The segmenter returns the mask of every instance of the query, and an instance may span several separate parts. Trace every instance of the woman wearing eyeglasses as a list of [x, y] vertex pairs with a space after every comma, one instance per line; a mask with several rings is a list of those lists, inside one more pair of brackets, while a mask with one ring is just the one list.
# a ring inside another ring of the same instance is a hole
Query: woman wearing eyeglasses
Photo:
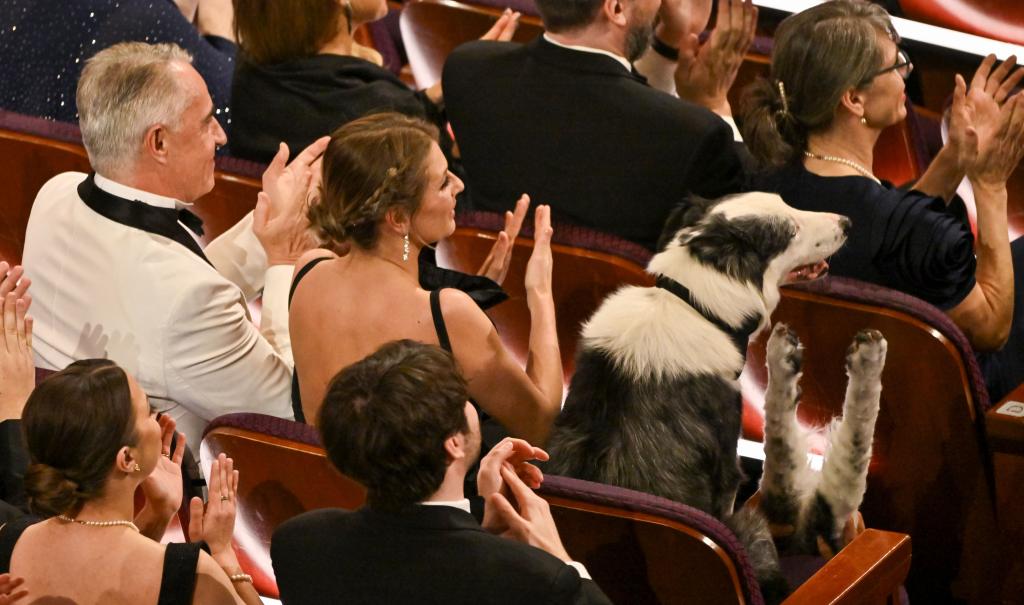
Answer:
[[[1014, 260], [1024, 261], [1024, 244], [1008, 242], [1006, 182], [1024, 152], [1024, 96], [1009, 94], [1024, 74], [1012, 58], [993, 70], [995, 57], [985, 58], [969, 85], [957, 75], [948, 141], [921, 179], [904, 191], [878, 179], [872, 172], [874, 147], [882, 130], [906, 118], [905, 79], [913, 69], [885, 10], [876, 5], [856, 0], [834, 0], [788, 17], [776, 30], [770, 77], [756, 82], [746, 93], [742, 114], [743, 135], [752, 152], [768, 171], [757, 181], [758, 189], [776, 192], [798, 209], [841, 213], [854, 223], [847, 244], [830, 261], [830, 271], [909, 293], [942, 308], [965, 333], [980, 356], [994, 401], [1024, 381], [1024, 333], [1024, 300], [1014, 314], [1015, 292]], [[954, 192], [966, 174], [976, 196], [978, 238], [973, 239], [964, 205]]]

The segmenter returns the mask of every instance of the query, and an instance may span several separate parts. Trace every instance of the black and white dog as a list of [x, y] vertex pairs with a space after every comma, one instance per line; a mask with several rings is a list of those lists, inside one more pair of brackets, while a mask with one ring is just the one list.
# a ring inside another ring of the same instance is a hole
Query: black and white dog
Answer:
[[647, 270], [656, 276], [657, 287], [625, 287], [608, 297], [583, 328], [575, 374], [549, 444], [551, 459], [545, 471], [652, 493], [697, 507], [725, 521], [745, 544], [766, 596], [784, 593], [775, 548], [767, 524], [794, 528], [786, 546], [815, 552], [819, 534], [836, 550], [843, 525], [862, 500], [879, 397], [885, 342], [878, 333], [861, 333], [848, 355], [849, 388], [842, 421], [831, 431], [831, 445], [820, 478], [807, 469], [807, 447], [795, 413], [799, 395], [800, 345], [785, 325], [775, 327], [768, 345], [769, 384], [766, 396], [766, 439], [761, 512], [746, 508], [734, 513], [734, 499], [742, 477], [737, 456], [742, 407], [738, 383], [750, 335], [766, 326], [780, 296], [779, 285], [790, 273], [820, 273], [826, 259], [843, 245], [850, 222], [840, 215], [797, 211], [772, 194], [749, 193], [712, 201], [696, 199], [673, 214]]

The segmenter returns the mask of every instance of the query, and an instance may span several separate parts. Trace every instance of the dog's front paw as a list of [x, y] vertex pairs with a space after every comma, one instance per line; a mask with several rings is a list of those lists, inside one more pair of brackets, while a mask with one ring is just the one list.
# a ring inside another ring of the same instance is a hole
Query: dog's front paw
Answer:
[[861, 331], [856, 335], [847, 352], [846, 365], [847, 372], [851, 379], [878, 380], [884, 367], [887, 349], [887, 342], [879, 331], [871, 329], [866, 329]]
[[767, 344], [767, 360], [769, 375], [772, 380], [786, 380], [798, 374], [801, 370], [803, 349], [797, 336], [786, 324], [779, 322], [773, 328]]

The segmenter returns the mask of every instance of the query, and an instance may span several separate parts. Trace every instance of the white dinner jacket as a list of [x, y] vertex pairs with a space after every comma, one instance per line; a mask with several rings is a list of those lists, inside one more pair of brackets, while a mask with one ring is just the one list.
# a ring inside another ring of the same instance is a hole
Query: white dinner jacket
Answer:
[[[32, 207], [26, 234], [23, 263], [32, 282], [35, 360], [38, 367], [62, 369], [74, 360], [102, 357], [114, 360], [137, 379], [155, 408], [174, 417], [195, 452], [207, 421], [221, 414], [247, 411], [292, 418], [290, 391], [292, 358], [288, 330], [287, 293], [293, 267], [281, 265], [267, 268], [265, 252], [252, 232], [252, 213], [208, 245], [204, 251], [213, 266], [176, 241], [112, 221], [89, 208], [76, 191], [87, 175], [71, 171], [54, 177], [41, 188]], [[112, 195], [152, 205], [174, 208], [175, 200], [129, 188], [96, 175], [96, 186]], [[263, 291], [260, 329], [250, 322], [245, 302]]]

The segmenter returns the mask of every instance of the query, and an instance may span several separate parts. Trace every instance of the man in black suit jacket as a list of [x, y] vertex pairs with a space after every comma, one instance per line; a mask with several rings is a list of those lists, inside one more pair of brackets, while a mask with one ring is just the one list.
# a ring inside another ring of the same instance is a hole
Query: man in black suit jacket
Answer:
[[[707, 21], [707, 12], [687, 22], [689, 0], [646, 0], [535, 0], [548, 31], [530, 44], [474, 42], [459, 47], [446, 61], [442, 80], [447, 110], [467, 172], [469, 199], [474, 208], [504, 212], [524, 192], [540, 203], [549, 204], [556, 219], [614, 233], [653, 249], [670, 210], [692, 192], [711, 199], [744, 189], [747, 151], [734, 140], [729, 103], [725, 96], [753, 36], [756, 11], [749, 2], [720, 3], [718, 24], [705, 45], [699, 45], [696, 35]], [[650, 86], [631, 64], [645, 54], [652, 38], [656, 44], [638, 65], [662, 89], [676, 88], [687, 101]], [[662, 18], [656, 36], [652, 36], [654, 16], [659, 11]], [[693, 0], [710, 11], [710, 0]]]
[[371, 356], [341, 371], [331, 382], [320, 413], [320, 431], [329, 459], [338, 469], [367, 486], [367, 506], [353, 513], [334, 509], [311, 511], [284, 523], [273, 535], [271, 551], [276, 578], [284, 605], [334, 603], [433, 603], [444, 604], [509, 603], [610, 603], [579, 563], [572, 562], [562, 545], [546, 502], [529, 489], [540, 485], [541, 473], [527, 460], [548, 458], [544, 451], [511, 437], [500, 443], [481, 462], [477, 488], [486, 501], [483, 527], [473, 518], [462, 490], [464, 478], [480, 452], [479, 419], [465, 392], [465, 384], [450, 355], [439, 348], [406, 340], [390, 343]]

